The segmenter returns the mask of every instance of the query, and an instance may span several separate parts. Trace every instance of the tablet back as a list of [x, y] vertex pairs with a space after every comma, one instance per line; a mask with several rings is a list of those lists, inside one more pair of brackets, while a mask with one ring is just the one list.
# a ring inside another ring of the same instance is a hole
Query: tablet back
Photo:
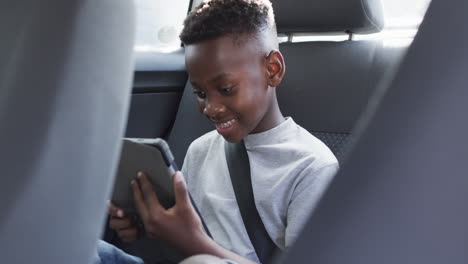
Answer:
[[112, 202], [127, 213], [134, 213], [135, 209], [133, 199], [133, 193], [130, 184], [131, 180], [135, 179], [139, 171], [145, 172], [153, 186], [159, 200], [162, 205], [166, 208], [172, 207], [175, 203], [172, 180], [172, 175], [170, 175], [168, 168], [164, 162], [161, 154], [157, 148], [150, 145], [132, 142], [128, 140], [124, 140], [117, 174], [114, 185], [114, 189], [112, 197]]

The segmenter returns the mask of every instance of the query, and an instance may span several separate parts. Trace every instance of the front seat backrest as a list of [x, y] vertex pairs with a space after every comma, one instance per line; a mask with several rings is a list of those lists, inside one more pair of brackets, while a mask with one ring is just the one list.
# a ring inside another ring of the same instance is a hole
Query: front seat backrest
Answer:
[[468, 263], [467, 245], [468, 231], [468, 183], [467, 170], [468, 147], [464, 140], [468, 132], [467, 114], [468, 110], [468, 76], [466, 70], [468, 66], [468, 36], [466, 11], [468, 7], [466, 0], [433, 0], [416, 36], [393, 80], [380, 96], [380, 102], [369, 108], [365, 124], [348, 159], [329, 187], [321, 202], [294, 245], [279, 263], [307, 264], [312, 263], [343, 264], [378, 263], [382, 264], [411, 263], [438, 264], [442, 263], [461, 264]]
[[83, 264], [91, 262], [106, 213], [106, 201], [109, 196], [126, 121], [133, 68], [134, 8], [131, 1], [53, 0], [42, 1], [28, 0], [8, 0], [0, 2], [0, 105], [0, 154], [2, 182], [0, 186], [0, 255], [2, 263], [12, 263]]

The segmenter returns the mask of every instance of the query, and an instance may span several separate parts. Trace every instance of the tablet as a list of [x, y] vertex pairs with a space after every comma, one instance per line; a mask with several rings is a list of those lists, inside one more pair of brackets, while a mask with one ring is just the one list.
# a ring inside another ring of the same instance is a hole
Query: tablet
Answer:
[[172, 155], [166, 142], [161, 139], [144, 139], [124, 138], [117, 174], [114, 182], [114, 186], [111, 200], [115, 205], [123, 210], [126, 214], [131, 213], [137, 213], [134, 204], [133, 194], [130, 182], [137, 177], [137, 173], [140, 171], [144, 172], [153, 186], [153, 188], [162, 206], [166, 208], [172, 207], [175, 203], [172, 176], [177, 169]]

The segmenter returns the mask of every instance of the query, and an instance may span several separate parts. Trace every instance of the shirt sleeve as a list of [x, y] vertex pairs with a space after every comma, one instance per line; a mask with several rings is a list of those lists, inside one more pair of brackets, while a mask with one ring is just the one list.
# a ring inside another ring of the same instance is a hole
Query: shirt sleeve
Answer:
[[313, 211], [339, 168], [338, 163], [332, 163], [332, 164], [324, 166], [318, 169], [310, 168], [306, 168], [301, 174], [300, 180], [296, 186], [291, 198], [288, 208], [287, 219], [287, 224], [285, 238], [285, 247], [287, 248], [293, 244], [307, 220], [309, 216]]
[[189, 172], [190, 164], [189, 166], [190, 160], [190, 154], [191, 144], [188, 149], [184, 158], [184, 161], [182, 166], [181, 171], [188, 186], [188, 184], [190, 176]]

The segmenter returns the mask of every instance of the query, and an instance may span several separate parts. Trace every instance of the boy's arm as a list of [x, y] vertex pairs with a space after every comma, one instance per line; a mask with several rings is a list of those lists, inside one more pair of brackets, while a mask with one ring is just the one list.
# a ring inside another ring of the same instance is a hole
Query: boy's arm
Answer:
[[230, 259], [239, 263], [251, 264], [255, 263], [241, 256], [223, 248], [210, 238], [204, 231], [201, 220], [191, 204], [186, 185], [182, 173], [176, 172], [173, 177], [176, 204], [171, 208], [166, 210], [160, 203], [152, 188], [151, 184], [143, 173], [139, 173], [137, 179], [131, 182], [136, 207], [142, 220], [147, 234], [152, 237], [164, 240], [188, 256], [199, 254], [209, 254], [226, 259]]
[[306, 168], [301, 174], [299, 184], [297, 184], [292, 195], [288, 208], [287, 221], [288, 224], [286, 228], [285, 237], [285, 247], [287, 248], [291, 246], [299, 235], [310, 214], [311, 214], [327, 189], [329, 184], [339, 169], [338, 163], [332, 163], [317, 169], [310, 167]]

